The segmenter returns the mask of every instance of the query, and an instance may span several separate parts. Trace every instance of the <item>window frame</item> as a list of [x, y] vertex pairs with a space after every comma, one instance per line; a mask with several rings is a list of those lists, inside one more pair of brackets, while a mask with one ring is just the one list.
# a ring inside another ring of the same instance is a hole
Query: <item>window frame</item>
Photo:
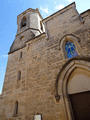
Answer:
[[65, 44], [68, 40], [69, 41], [71, 42], [75, 45], [76, 49], [78, 55], [82, 55], [83, 52], [80, 46], [79, 41], [80, 43], [80, 38], [79, 38], [76, 36], [72, 34], [69, 34], [65, 35], [60, 39], [59, 44], [59, 50], [61, 50], [61, 53], [63, 57], [63, 59], [69, 59], [67, 56], [65, 49]]

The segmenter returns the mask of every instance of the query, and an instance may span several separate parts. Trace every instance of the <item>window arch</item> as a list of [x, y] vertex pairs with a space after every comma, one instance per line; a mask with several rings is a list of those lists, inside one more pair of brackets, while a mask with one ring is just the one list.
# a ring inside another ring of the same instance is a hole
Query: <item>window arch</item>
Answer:
[[65, 59], [68, 58], [69, 59], [82, 54], [82, 50], [79, 43], [80, 43], [81, 39], [80, 41], [80, 38], [73, 34], [68, 34], [64, 35], [60, 40], [59, 43], [59, 49], [60, 49], [63, 56], [61, 56]]
[[27, 24], [27, 20], [25, 16], [24, 16], [21, 21], [21, 28], [26, 26]]
[[66, 41], [65, 44], [65, 50], [67, 58], [71, 58], [77, 56], [78, 56], [78, 54], [76, 50], [76, 47], [74, 43], [70, 41]]

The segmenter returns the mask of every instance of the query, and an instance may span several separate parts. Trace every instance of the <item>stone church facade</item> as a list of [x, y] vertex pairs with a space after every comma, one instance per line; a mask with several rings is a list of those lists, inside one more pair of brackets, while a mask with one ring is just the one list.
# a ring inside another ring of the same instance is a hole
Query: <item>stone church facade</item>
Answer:
[[17, 16], [17, 23], [18, 27], [14, 42], [13, 43], [8, 54], [8, 61], [7, 66], [4, 83], [2, 93], [0, 96], [0, 120], [90, 120], [90, 9], [80, 14], [77, 12], [75, 3], [73, 3], [60, 10], [48, 17], [44, 19], [41, 16], [38, 9], [29, 9]]

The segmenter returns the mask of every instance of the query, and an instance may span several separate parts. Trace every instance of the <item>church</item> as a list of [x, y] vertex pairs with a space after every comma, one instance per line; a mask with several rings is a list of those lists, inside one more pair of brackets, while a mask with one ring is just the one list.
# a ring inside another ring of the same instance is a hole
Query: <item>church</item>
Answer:
[[43, 19], [38, 9], [34, 9], [30, 8], [25, 11], [17, 16], [17, 32], [14, 40], [10, 48], [8, 55], [8, 61], [6, 70], [4, 83], [2, 93], [0, 96], [0, 120], [90, 120], [90, 9], [87, 10], [80, 14], [77, 12], [75, 1], [67, 6], [53, 14]]

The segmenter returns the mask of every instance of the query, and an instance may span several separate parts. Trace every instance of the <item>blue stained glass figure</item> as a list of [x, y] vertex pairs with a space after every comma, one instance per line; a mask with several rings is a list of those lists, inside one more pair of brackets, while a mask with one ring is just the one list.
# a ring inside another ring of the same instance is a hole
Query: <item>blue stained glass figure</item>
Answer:
[[71, 42], [69, 41], [68, 40], [65, 44], [65, 50], [68, 58], [70, 58], [74, 57], [78, 55], [76, 49], [75, 45]]

